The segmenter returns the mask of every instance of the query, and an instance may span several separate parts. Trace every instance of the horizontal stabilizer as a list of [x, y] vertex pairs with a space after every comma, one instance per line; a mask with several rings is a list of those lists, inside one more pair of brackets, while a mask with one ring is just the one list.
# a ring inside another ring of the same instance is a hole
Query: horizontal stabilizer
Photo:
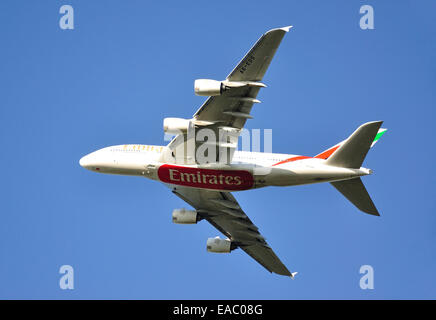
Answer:
[[356, 178], [348, 180], [334, 182], [330, 183], [352, 203], [359, 209], [364, 212], [369, 214], [378, 216], [380, 215], [378, 211], [368, 193], [360, 178]]

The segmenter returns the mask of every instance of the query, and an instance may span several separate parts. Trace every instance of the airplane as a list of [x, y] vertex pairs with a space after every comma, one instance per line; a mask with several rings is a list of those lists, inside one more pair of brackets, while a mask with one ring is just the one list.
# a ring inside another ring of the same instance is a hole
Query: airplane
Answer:
[[284, 36], [292, 26], [270, 30], [261, 36], [251, 49], [224, 80], [199, 79], [194, 82], [194, 90], [196, 95], [209, 97], [190, 119], [164, 118], [164, 132], [174, 137], [167, 146], [132, 144], [109, 146], [86, 155], [80, 159], [80, 166], [98, 173], [138, 176], [162, 182], [170, 188], [172, 192], [190, 205], [194, 209], [175, 209], [172, 213], [172, 222], [179, 224], [194, 224], [205, 219], [226, 237], [208, 238], [206, 244], [207, 251], [217, 253], [228, 253], [239, 247], [270, 272], [294, 278], [297, 272], [290, 272], [274, 252], [256, 226], [244, 212], [231, 192], [274, 186], [291, 186], [325, 182], [330, 183], [361, 211], [373, 215], [379, 214], [360, 177], [372, 174], [372, 170], [361, 166], [369, 150], [388, 129], [381, 128], [382, 121], [375, 121], [362, 124], [345, 140], [314, 156], [242, 151], [237, 151], [238, 139], [247, 120], [252, 118], [251, 112], [253, 105], [260, 102], [256, 97], [260, 89], [267, 86], [261, 82]]

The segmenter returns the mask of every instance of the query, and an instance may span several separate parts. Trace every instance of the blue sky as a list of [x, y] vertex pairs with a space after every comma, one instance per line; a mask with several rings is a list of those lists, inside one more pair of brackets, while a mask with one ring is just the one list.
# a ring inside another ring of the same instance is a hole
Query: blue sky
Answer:
[[[436, 234], [434, 152], [434, 127], [436, 99], [436, 26], [434, 1], [193, 1], [0, 1], [0, 129], [2, 178], [0, 185], [0, 298], [111, 299], [331, 299], [436, 298]], [[382, 216], [374, 217], [359, 212], [328, 184], [282, 188], [267, 188], [234, 194], [251, 219], [255, 222], [284, 263], [300, 273], [296, 281], [270, 274], [239, 249], [226, 256], [206, 253], [206, 238], [220, 234], [204, 221], [191, 227], [171, 224], [171, 210], [187, 206], [164, 186], [142, 178], [93, 174], [78, 165], [80, 157], [101, 147], [126, 143], [163, 144], [162, 119], [167, 116], [190, 118], [205, 99], [193, 94], [193, 81], [198, 78], [223, 79], [264, 31], [290, 24], [294, 26], [284, 39], [263, 81], [269, 86], [258, 95], [264, 103], [255, 106], [248, 128], [273, 129], [273, 152], [313, 155], [347, 137], [357, 126], [366, 121], [383, 120], [389, 131], [369, 153], [364, 165], [376, 173], [363, 179]], [[75, 290], [60, 290], [58, 269], [67, 263], [75, 269]], [[59, 29], [59, 9], [65, 3], [75, 7], [75, 30]], [[359, 29], [359, 7], [365, 4], [374, 5], [375, 30]], [[373, 266], [375, 290], [360, 290], [360, 265]]]

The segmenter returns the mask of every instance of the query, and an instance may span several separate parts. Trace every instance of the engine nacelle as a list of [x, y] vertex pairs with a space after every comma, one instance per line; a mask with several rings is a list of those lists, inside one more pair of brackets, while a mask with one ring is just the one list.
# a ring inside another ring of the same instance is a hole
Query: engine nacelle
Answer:
[[222, 94], [225, 89], [225, 87], [221, 80], [219, 81], [207, 79], [197, 79], [194, 83], [194, 90], [196, 95], [201, 96], [218, 96]]
[[[227, 80], [220, 81], [208, 79], [197, 79], [194, 83], [194, 90], [196, 95], [201, 96], [219, 96], [224, 92], [228, 90], [232, 90], [232, 88], [238, 88], [247, 86], [252, 87], [257, 87], [259, 88], [266, 87], [266, 85], [260, 82], [254, 81], [231, 81]], [[259, 101], [253, 98], [244, 98], [248, 99], [254, 103], [259, 103]]]
[[221, 239], [220, 237], [217, 237], [213, 238], [208, 238], [207, 243], [207, 250], [208, 252], [219, 253], [229, 253], [231, 250], [231, 241], [228, 239]]
[[187, 133], [188, 129], [191, 124], [191, 120], [179, 118], [165, 118], [163, 122], [163, 129], [165, 133], [172, 134]]
[[172, 213], [172, 222], [178, 224], [196, 224], [198, 220], [197, 219], [197, 213], [195, 210], [179, 209], [174, 209]]

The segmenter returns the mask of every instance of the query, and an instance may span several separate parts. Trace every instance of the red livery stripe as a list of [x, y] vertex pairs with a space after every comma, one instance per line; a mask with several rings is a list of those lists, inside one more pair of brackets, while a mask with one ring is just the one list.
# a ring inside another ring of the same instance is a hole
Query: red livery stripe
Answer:
[[311, 158], [312, 157], [304, 156], [295, 156], [297, 157], [293, 157], [279, 162], [272, 165], [274, 166], [286, 163], [295, 161], [305, 159]]
[[315, 158], [323, 159], [325, 160], [333, 154], [340, 146], [341, 145], [337, 145], [337, 146], [331, 148], [319, 154], [314, 157], [302, 156], [298, 156], [287, 159], [274, 164], [272, 165], [274, 166], [286, 163], [300, 160], [304, 159]]
[[330, 154], [332, 154], [341, 146], [339, 145], [334, 147], [333, 147], [315, 156], [314, 158], [326, 159], [332, 155]]

